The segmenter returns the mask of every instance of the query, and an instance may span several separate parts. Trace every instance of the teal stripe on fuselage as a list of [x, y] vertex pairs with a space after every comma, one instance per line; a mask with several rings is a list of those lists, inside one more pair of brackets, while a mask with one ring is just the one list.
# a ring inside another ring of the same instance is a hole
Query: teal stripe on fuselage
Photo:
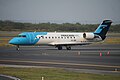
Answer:
[[47, 32], [24, 32], [18, 35], [26, 35], [27, 37], [26, 36], [27, 40], [27, 43], [25, 44], [29, 45], [33, 45], [37, 43], [40, 39], [35, 37], [38, 35], [47, 35]]

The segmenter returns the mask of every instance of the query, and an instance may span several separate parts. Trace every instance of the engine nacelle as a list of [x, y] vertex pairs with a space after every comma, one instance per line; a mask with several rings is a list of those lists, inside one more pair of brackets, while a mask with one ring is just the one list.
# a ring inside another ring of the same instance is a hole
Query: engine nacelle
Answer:
[[83, 38], [88, 39], [94, 39], [95, 35], [94, 33], [83, 33]]

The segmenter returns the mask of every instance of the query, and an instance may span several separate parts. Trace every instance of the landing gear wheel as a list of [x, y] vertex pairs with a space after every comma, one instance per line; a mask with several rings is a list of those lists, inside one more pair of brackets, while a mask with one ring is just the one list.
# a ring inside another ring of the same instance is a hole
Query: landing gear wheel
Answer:
[[58, 46], [58, 50], [62, 50], [62, 46]]
[[68, 50], [71, 50], [71, 47], [70, 46], [66, 46], [67, 51]]
[[16, 48], [17, 51], [21, 50], [19, 49], [19, 45], [17, 45]]

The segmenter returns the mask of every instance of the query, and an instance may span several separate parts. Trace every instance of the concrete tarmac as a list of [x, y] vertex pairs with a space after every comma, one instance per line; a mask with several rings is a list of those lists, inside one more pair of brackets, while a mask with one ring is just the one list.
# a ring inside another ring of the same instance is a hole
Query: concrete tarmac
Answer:
[[67, 49], [60, 50], [56, 50], [58, 49], [51, 46], [36, 46], [28, 47], [30, 46], [24, 47], [25, 46], [20, 47], [20, 51], [16, 51], [15, 48], [16, 47], [7, 47], [9, 48], [0, 47], [0, 65], [16, 65], [31, 66], [35, 66], [52, 67], [58, 68], [73, 69], [78, 70], [84, 69], [88, 71], [92, 70], [107, 71], [114, 72], [120, 74], [120, 45], [105, 45], [99, 44], [101, 45], [96, 45], [78, 46], [74, 46], [73, 45], [72, 50], [65, 50]]

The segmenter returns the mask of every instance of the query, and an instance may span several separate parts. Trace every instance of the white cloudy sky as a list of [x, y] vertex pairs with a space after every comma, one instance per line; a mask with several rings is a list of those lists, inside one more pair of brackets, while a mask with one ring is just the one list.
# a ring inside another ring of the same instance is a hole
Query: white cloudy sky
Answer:
[[31, 22], [36, 22], [34, 23], [43, 22], [61, 23], [63, 23], [67, 22], [71, 23], [75, 22], [86, 23], [98, 23], [104, 19], [111, 19], [116, 23], [120, 23], [120, 0], [0, 0], [0, 20], [7, 20]]

